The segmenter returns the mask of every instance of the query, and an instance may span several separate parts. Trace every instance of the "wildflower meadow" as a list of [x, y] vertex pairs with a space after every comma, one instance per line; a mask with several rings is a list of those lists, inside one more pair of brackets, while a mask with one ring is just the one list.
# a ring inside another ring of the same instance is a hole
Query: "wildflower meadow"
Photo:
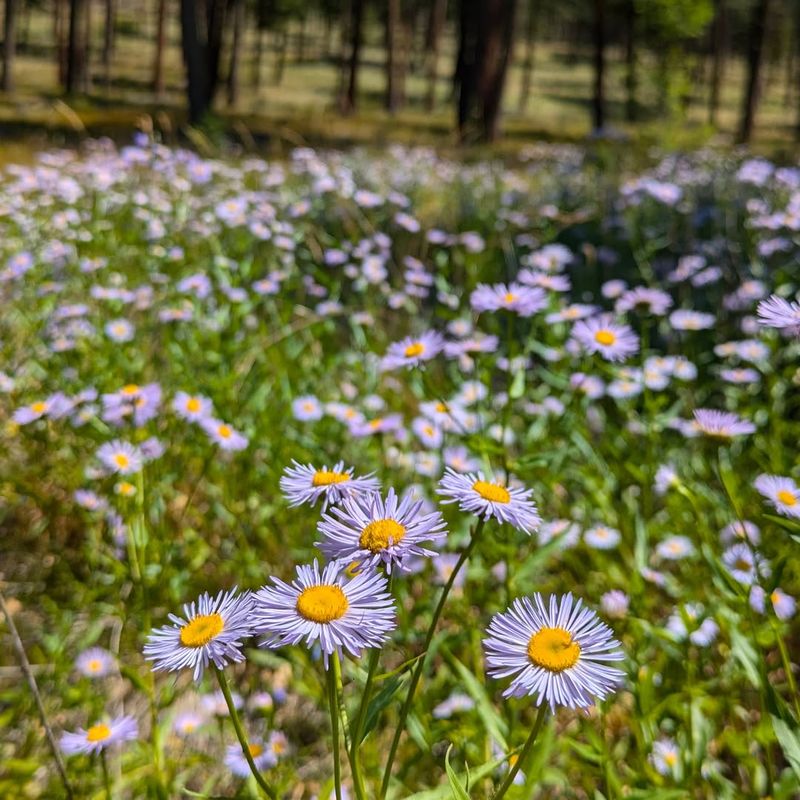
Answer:
[[457, 161], [429, 148], [331, 151], [297, 147], [285, 158], [205, 157], [140, 135], [126, 147], [95, 139], [78, 151], [50, 150], [0, 173], [0, 437], [0, 606], [0, 796], [11, 798], [243, 798], [345, 800], [800, 798], [800, 559], [800, 170], [730, 149], [609, 162], [603, 148], [536, 144], [505, 160]]

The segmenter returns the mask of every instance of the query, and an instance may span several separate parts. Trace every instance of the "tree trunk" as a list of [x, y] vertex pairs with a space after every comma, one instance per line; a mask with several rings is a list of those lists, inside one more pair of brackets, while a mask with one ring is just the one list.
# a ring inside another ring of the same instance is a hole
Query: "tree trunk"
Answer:
[[605, 0], [594, 0], [593, 38], [594, 42], [594, 68], [593, 111], [593, 126], [595, 131], [599, 132], [603, 130], [605, 122], [604, 76], [605, 68]]
[[296, 63], [302, 63], [305, 61], [306, 54], [307, 24], [307, 14], [304, 12], [300, 18], [300, 25], [296, 42]]
[[628, 0], [625, 11], [626, 16], [625, 37], [625, 56], [626, 120], [632, 123], [636, 121], [638, 115], [637, 92], [637, 62], [635, 45], [636, 39], [636, 7], [633, 0]]
[[262, 27], [258, 26], [255, 33], [255, 44], [254, 55], [252, 65], [252, 88], [256, 91], [260, 90], [263, 55], [263, 49], [264, 31]]
[[477, 43], [480, 35], [478, 18], [481, 0], [461, 0], [459, 8], [459, 39], [454, 80], [454, 87], [457, 98], [457, 124], [460, 142], [465, 142], [469, 135], [469, 122], [477, 101]]
[[18, 5], [18, 0], [5, 0], [4, 30], [2, 76], [0, 87], [4, 92], [12, 92], [14, 88], [13, 70], [16, 42], [16, 32]]
[[387, 0], [386, 26], [385, 33], [386, 59], [386, 86], [385, 107], [390, 113], [394, 113], [399, 106], [397, 79], [398, 41], [400, 37], [400, 0]]
[[362, 32], [364, 12], [364, 0], [351, 0], [351, 14], [349, 26], [350, 30], [350, 54], [347, 72], [346, 89], [340, 104], [342, 113], [347, 114], [355, 112], [357, 101], [358, 78], [362, 41]]
[[68, 94], [75, 95], [84, 90], [86, 85], [87, 61], [87, 48], [85, 40], [86, 28], [85, 21], [87, 0], [70, 0], [69, 26], [66, 77], [66, 88]]
[[162, 98], [165, 88], [164, 69], [164, 56], [166, 40], [166, 12], [167, 0], [158, 0], [157, 13], [156, 48], [154, 63], [153, 74], [153, 90], [157, 98]]
[[227, 101], [229, 107], [233, 107], [237, 104], [239, 92], [238, 90], [240, 54], [242, 47], [242, 39], [244, 28], [245, 5], [243, 0], [233, 0], [232, 6], [233, 18], [233, 34], [227, 81]]
[[499, 135], [500, 111], [508, 64], [513, 46], [514, 18], [517, 0], [485, 0], [487, 18], [482, 39], [484, 47], [481, 59], [480, 94], [482, 109], [482, 139], [487, 142], [495, 141]]
[[66, 0], [55, 0], [56, 5], [53, 19], [54, 23], [54, 38], [56, 45], [57, 68], [58, 74], [58, 82], [61, 87], [66, 87], [67, 77], [67, 9]]
[[522, 70], [522, 74], [518, 108], [519, 114], [524, 114], [527, 108], [533, 76], [535, 53], [535, 43], [538, 21], [538, 0], [528, 0], [528, 10], [525, 34], [525, 55]]
[[92, 45], [92, 0], [86, 0], [84, 6], [85, 10], [84, 23], [85, 68], [83, 74], [83, 84], [82, 89], [83, 93], [88, 94], [92, 88], [92, 74], [91, 67]]
[[116, 7], [116, 0], [105, 0], [105, 12], [106, 10], [104, 35], [103, 58], [104, 80], [107, 91], [110, 86], [111, 74], [111, 64], [115, 41]]
[[749, 29], [749, 37], [747, 54], [748, 72], [746, 91], [744, 97], [740, 129], [738, 138], [740, 142], [745, 143], [751, 140], [760, 91], [760, 75], [762, 63], [764, 37], [769, 9], [770, 0], [757, 0], [752, 12]]
[[725, 0], [715, 0], [715, 14], [712, 29], [712, 59], [708, 113], [708, 117], [710, 125], [716, 125], [717, 115], [720, 98], [720, 89], [723, 78], [725, 55], [726, 17]]
[[273, 81], [275, 85], [281, 85], [283, 78], [285, 69], [288, 43], [288, 31], [284, 29], [277, 33], [275, 60], [273, 74]]
[[181, 0], [180, 8], [183, 56], [187, 75], [187, 88], [189, 107], [189, 120], [192, 125], [200, 124], [210, 109], [210, 97], [208, 67], [204, 45], [200, 38], [198, 29], [197, 8], [195, 0]]
[[435, 104], [436, 89], [438, 78], [437, 72], [439, 51], [442, 32], [446, 21], [447, 5], [447, 0], [433, 0], [430, 11], [429, 23], [426, 41], [426, 50], [428, 57], [428, 68], [427, 72], [428, 84], [425, 102], [426, 111], [432, 111]]

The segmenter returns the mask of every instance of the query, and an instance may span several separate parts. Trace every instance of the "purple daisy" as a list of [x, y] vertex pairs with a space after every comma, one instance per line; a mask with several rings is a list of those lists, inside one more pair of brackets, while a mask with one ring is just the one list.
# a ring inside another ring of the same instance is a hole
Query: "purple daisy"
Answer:
[[761, 474], [754, 481], [754, 488], [771, 503], [779, 514], [791, 517], [800, 518], [800, 487], [789, 477], [765, 474]]
[[643, 309], [656, 316], [663, 316], [673, 305], [672, 297], [662, 290], [639, 286], [626, 291], [620, 296], [615, 305], [615, 313], [622, 314], [635, 309]]
[[595, 697], [603, 699], [623, 681], [624, 673], [603, 663], [623, 661], [624, 655], [610, 628], [579, 600], [575, 602], [571, 594], [560, 597], [550, 596], [548, 607], [539, 593], [530, 598], [517, 598], [508, 610], [493, 617], [484, 640], [488, 675], [497, 678], [513, 677], [511, 684], [503, 693], [504, 697], [536, 696], [536, 705], [548, 704], [554, 714], [556, 706], [584, 708], [593, 706]]
[[471, 307], [478, 312], [505, 310], [514, 312], [523, 317], [529, 317], [546, 307], [548, 301], [546, 292], [538, 287], [531, 287], [518, 283], [512, 283], [508, 285], [501, 283], [492, 285], [481, 284], [471, 293], [470, 300]]
[[332, 508], [330, 513], [323, 516], [317, 528], [325, 539], [315, 544], [328, 559], [348, 563], [357, 562], [361, 568], [384, 565], [390, 574], [393, 567], [407, 569], [407, 561], [416, 557], [436, 556], [435, 552], [421, 545], [426, 542], [437, 542], [446, 539], [446, 525], [440, 512], [424, 513], [425, 501], [409, 491], [400, 501], [393, 488], [389, 488], [385, 502], [378, 494], [344, 499], [341, 506]]
[[172, 408], [179, 417], [191, 422], [198, 422], [203, 419], [210, 417], [213, 413], [213, 405], [211, 400], [203, 395], [191, 394], [182, 391], [178, 391], [175, 396], [172, 403]]
[[589, 353], [598, 353], [610, 361], [623, 361], [629, 356], [637, 352], [639, 348], [638, 338], [631, 328], [627, 325], [616, 323], [610, 314], [604, 314], [588, 319], [578, 321], [573, 328], [572, 333], [575, 340]]
[[671, 313], [669, 317], [669, 321], [673, 329], [694, 331], [708, 329], [712, 328], [716, 322], [716, 317], [712, 314], [686, 309], [680, 309]]
[[371, 494], [380, 491], [380, 482], [370, 473], [364, 476], [353, 476], [354, 467], [344, 468], [344, 462], [340, 461], [330, 468], [326, 465], [319, 469], [310, 464], [303, 465], [293, 460], [293, 466], [287, 467], [280, 481], [280, 487], [291, 508], [305, 503], [314, 506], [321, 496], [323, 500], [323, 512], [331, 504], [339, 502], [346, 497]]
[[695, 423], [699, 431], [707, 436], [725, 439], [735, 436], [750, 434], [756, 431], [755, 425], [751, 422], [741, 419], [737, 414], [710, 409], [696, 409], [693, 414]]
[[800, 303], [788, 301], [776, 295], [772, 295], [766, 300], [762, 300], [757, 306], [758, 321], [762, 326], [782, 329], [794, 335], [800, 335]]
[[255, 629], [269, 637], [261, 646], [274, 647], [304, 643], [308, 646], [318, 643], [323, 653], [324, 664], [327, 670], [330, 655], [345, 649], [355, 656], [360, 656], [362, 649], [382, 646], [396, 625], [396, 617], [393, 599], [389, 593], [386, 577], [377, 572], [365, 570], [348, 581], [337, 563], [327, 564], [321, 572], [315, 560], [312, 565], [297, 566], [297, 578], [290, 584], [272, 577], [273, 586], [265, 586], [255, 594], [255, 603], [252, 616]]
[[[236, 777], [247, 778], [251, 776], [251, 769], [239, 743], [228, 745], [224, 761], [226, 765]], [[260, 739], [250, 739], [248, 747], [254, 763], [259, 772], [277, 765], [277, 758], [271, 749]]]
[[97, 456], [104, 466], [113, 472], [125, 475], [136, 473], [142, 469], [143, 457], [139, 449], [130, 443], [119, 440], [113, 440], [102, 445], [97, 452]]
[[200, 680], [206, 667], [212, 662], [221, 670], [229, 663], [238, 663], [246, 660], [242, 652], [243, 640], [252, 635], [251, 618], [254, 600], [250, 593], [239, 594], [235, 587], [227, 592], [219, 592], [215, 598], [204, 592], [197, 601], [183, 605], [183, 618], [170, 613], [169, 618], [173, 624], [151, 631], [143, 651], [146, 660], [154, 662], [152, 671], [176, 671], [191, 667], [195, 682]]
[[220, 420], [212, 418], [200, 419], [200, 425], [206, 433], [222, 450], [231, 451], [239, 451], [245, 449], [248, 445], [248, 439], [238, 432], [230, 425]]
[[138, 727], [134, 718], [130, 716], [122, 716], [105, 723], [98, 723], [86, 729], [81, 728], [76, 732], [67, 732], [63, 734], [60, 741], [61, 749], [68, 755], [97, 753], [115, 744], [136, 739], [138, 735]]
[[413, 367], [418, 365], [422, 362], [430, 360], [443, 350], [445, 342], [444, 337], [436, 331], [428, 331], [417, 337], [408, 337], [399, 342], [391, 344], [381, 362], [381, 370], [387, 371], [403, 367]]
[[116, 668], [116, 659], [106, 650], [99, 647], [92, 647], [82, 652], [77, 658], [75, 664], [76, 669], [83, 675], [90, 678], [101, 678], [106, 676], [113, 672]]
[[541, 522], [536, 505], [530, 498], [534, 490], [520, 487], [509, 487], [487, 480], [483, 472], [461, 474], [448, 467], [437, 489], [437, 494], [447, 498], [443, 503], [458, 502], [460, 509], [486, 519], [493, 517], [502, 523], [507, 523], [527, 533], [537, 530]]

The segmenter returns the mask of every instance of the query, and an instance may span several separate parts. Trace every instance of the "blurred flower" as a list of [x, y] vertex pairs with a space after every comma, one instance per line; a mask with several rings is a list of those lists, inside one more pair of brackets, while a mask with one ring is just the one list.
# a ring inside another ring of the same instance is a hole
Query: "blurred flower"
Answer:
[[753, 484], [757, 491], [771, 503], [779, 514], [790, 517], [800, 518], [800, 488], [791, 478], [775, 475], [761, 474], [755, 480]]
[[310, 464], [303, 465], [293, 460], [293, 466], [286, 467], [280, 481], [280, 488], [286, 498], [290, 501], [288, 506], [293, 507], [306, 503], [314, 507], [318, 499], [323, 498], [322, 511], [326, 509], [328, 505], [338, 503], [345, 497], [371, 494], [380, 491], [380, 483], [371, 473], [364, 476], [353, 476], [354, 467], [344, 468], [344, 462], [340, 461], [329, 469], [326, 465], [319, 469]]
[[97, 753], [113, 745], [138, 738], [138, 727], [136, 721], [130, 716], [122, 716], [111, 720], [107, 723], [98, 723], [87, 729], [82, 728], [73, 733], [67, 732], [62, 735], [60, 742], [61, 749], [68, 755]]
[[82, 652], [77, 658], [75, 664], [76, 669], [83, 675], [90, 678], [101, 678], [106, 676], [116, 670], [116, 662], [113, 656], [108, 651], [98, 647], [92, 647]]
[[608, 361], [623, 361], [629, 356], [637, 352], [639, 348], [639, 339], [629, 326], [615, 322], [610, 314], [605, 314], [600, 316], [578, 321], [573, 328], [572, 333], [573, 337], [583, 348], [588, 353], [598, 353]]

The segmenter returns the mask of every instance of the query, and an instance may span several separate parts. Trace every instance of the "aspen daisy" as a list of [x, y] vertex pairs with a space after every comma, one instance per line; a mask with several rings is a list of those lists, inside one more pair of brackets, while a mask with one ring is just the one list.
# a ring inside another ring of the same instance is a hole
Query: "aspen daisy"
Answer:
[[304, 643], [309, 647], [319, 643], [327, 670], [330, 655], [346, 650], [355, 656], [360, 656], [362, 649], [381, 646], [396, 626], [394, 602], [387, 589], [387, 579], [377, 572], [365, 570], [348, 581], [337, 563], [328, 564], [321, 570], [315, 560], [312, 565], [301, 565], [296, 568], [296, 579], [290, 584], [272, 577], [273, 586], [265, 586], [256, 593], [252, 617], [255, 630], [268, 636], [261, 646], [274, 647]]
[[710, 409], [696, 409], [693, 414], [695, 424], [698, 430], [708, 436], [716, 438], [725, 439], [753, 433], [756, 429], [754, 424], [746, 420], [742, 420], [737, 414]]
[[139, 449], [128, 442], [117, 440], [113, 440], [102, 445], [97, 452], [97, 457], [107, 469], [120, 474], [132, 474], [141, 470], [143, 463], [143, 458]]
[[779, 514], [791, 517], [800, 518], [800, 487], [789, 477], [765, 474], [761, 474], [754, 481], [754, 488], [771, 503]]
[[280, 480], [280, 488], [292, 508], [307, 503], [313, 507], [321, 497], [323, 501], [322, 510], [326, 509], [328, 505], [340, 502], [343, 498], [348, 497], [372, 494], [380, 490], [380, 482], [370, 473], [364, 476], [353, 476], [354, 467], [345, 468], [342, 460], [330, 468], [326, 465], [318, 469], [311, 464], [302, 464], [293, 460], [293, 466], [285, 468], [284, 473]]
[[548, 704], [553, 713], [558, 706], [583, 709], [594, 704], [595, 697], [603, 699], [623, 681], [624, 673], [603, 663], [623, 661], [624, 655], [610, 628], [579, 600], [575, 602], [571, 594], [560, 597], [550, 596], [548, 604], [538, 592], [531, 598], [517, 598], [508, 610], [493, 616], [484, 641], [488, 674], [496, 678], [513, 677], [511, 684], [503, 693], [504, 697], [536, 695], [536, 705]]
[[381, 362], [381, 370], [387, 371], [403, 367], [414, 367], [435, 357], [444, 347], [444, 337], [436, 331], [428, 331], [417, 337], [408, 337], [399, 342], [391, 344]]
[[204, 396], [196, 394], [189, 394], [180, 390], [175, 396], [172, 403], [172, 407], [176, 414], [187, 421], [196, 422], [211, 416], [213, 413], [213, 405], [210, 399]]
[[512, 311], [523, 317], [529, 317], [546, 307], [548, 301], [546, 292], [538, 287], [531, 287], [518, 283], [512, 283], [508, 285], [502, 283], [493, 285], [481, 284], [470, 294], [470, 303], [473, 309], [478, 312], [504, 310]]
[[96, 723], [87, 729], [80, 728], [77, 732], [67, 732], [63, 734], [60, 741], [61, 749], [68, 755], [97, 753], [115, 744], [136, 739], [138, 735], [138, 727], [134, 718], [130, 716], [122, 716], [107, 722]]
[[615, 322], [611, 314], [604, 314], [599, 316], [577, 322], [574, 326], [572, 332], [573, 337], [587, 353], [598, 353], [607, 360], [616, 362], [622, 361], [639, 350], [639, 339], [629, 326]]
[[254, 600], [250, 593], [239, 594], [235, 587], [228, 592], [222, 591], [214, 597], [205, 592], [197, 601], [183, 605], [183, 617], [170, 614], [169, 619], [173, 624], [152, 630], [143, 650], [146, 661], [153, 661], [153, 671], [175, 671], [191, 667], [195, 682], [200, 680], [206, 667], [212, 662], [221, 670], [228, 663], [244, 661], [243, 642], [252, 632], [250, 621]]
[[324, 516], [317, 528], [324, 538], [316, 544], [327, 558], [374, 568], [383, 563], [390, 574], [393, 567], [408, 569], [407, 561], [415, 557], [436, 556], [435, 552], [424, 547], [423, 543], [442, 541], [446, 536], [445, 523], [440, 512], [424, 513], [425, 501], [409, 491], [401, 501], [391, 487], [384, 501], [379, 494], [344, 499], [341, 506], [332, 508], [330, 513]]
[[[238, 743], [227, 746], [225, 758], [225, 764], [236, 777], [247, 778], [251, 775], [251, 769], [241, 747]], [[270, 748], [260, 739], [251, 739], [248, 746], [250, 754], [256, 767], [260, 771], [273, 767], [277, 764], [277, 758]]]
[[493, 517], [502, 523], [507, 523], [529, 534], [538, 529], [541, 521], [536, 505], [530, 498], [534, 490], [517, 487], [511, 487], [488, 480], [482, 472], [461, 474], [448, 467], [437, 489], [437, 494], [446, 498], [443, 503], [458, 502], [460, 509], [486, 519]]
[[75, 665], [76, 669], [83, 675], [90, 678], [101, 678], [106, 676], [115, 670], [116, 662], [113, 656], [107, 651], [99, 647], [92, 647], [82, 652], [76, 660]]
[[788, 301], [775, 294], [766, 300], [759, 302], [757, 309], [758, 321], [762, 326], [782, 329], [792, 334], [800, 335], [800, 303]]
[[210, 417], [200, 420], [200, 425], [206, 433], [222, 450], [229, 451], [239, 451], [245, 449], [248, 445], [248, 439], [227, 423]]

